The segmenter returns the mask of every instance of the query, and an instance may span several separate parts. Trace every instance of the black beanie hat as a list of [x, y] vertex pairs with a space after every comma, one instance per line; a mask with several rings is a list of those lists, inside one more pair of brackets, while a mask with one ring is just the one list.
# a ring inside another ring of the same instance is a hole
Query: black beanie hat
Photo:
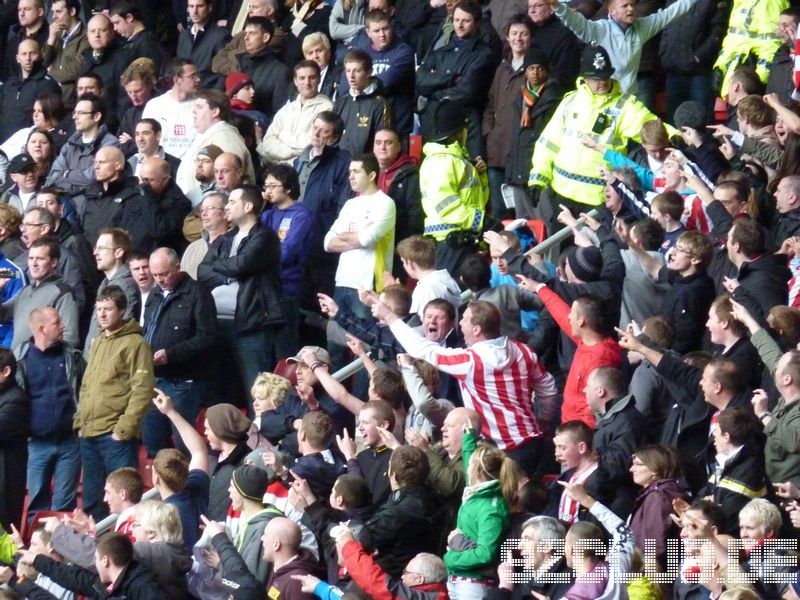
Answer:
[[575, 276], [585, 282], [592, 282], [597, 280], [601, 273], [603, 265], [603, 260], [601, 251], [597, 248], [593, 246], [587, 247], [579, 247], [567, 256], [567, 261]]
[[546, 53], [542, 49], [537, 46], [532, 46], [525, 55], [522, 67], [523, 71], [532, 65], [539, 65], [546, 68], [549, 72], [550, 67], [549, 64], [549, 59]]
[[233, 473], [231, 480], [235, 488], [243, 497], [256, 502], [261, 502], [268, 486], [272, 483], [271, 479], [267, 471], [263, 470], [252, 465], [243, 465], [236, 468]]
[[674, 114], [674, 121], [675, 127], [679, 130], [686, 127], [702, 132], [706, 129], [706, 112], [700, 104], [694, 101], [685, 101], [678, 106]]

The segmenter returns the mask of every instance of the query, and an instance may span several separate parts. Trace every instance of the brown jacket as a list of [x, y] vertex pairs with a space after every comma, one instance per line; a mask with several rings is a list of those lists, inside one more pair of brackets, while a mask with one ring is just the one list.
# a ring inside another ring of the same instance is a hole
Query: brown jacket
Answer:
[[482, 130], [486, 140], [486, 146], [487, 154], [486, 159], [488, 167], [504, 168], [511, 146], [513, 127], [513, 121], [517, 118], [514, 103], [521, 94], [521, 87], [524, 81], [524, 73], [522, 69], [514, 70], [509, 60], [505, 58], [496, 71], [493, 79], [488, 98], [488, 103], [483, 116]]
[[84, 60], [82, 54], [89, 47], [85, 26], [81, 23], [76, 33], [65, 43], [60, 39], [55, 46], [45, 45], [43, 49], [43, 57], [44, 63], [48, 68], [48, 72], [62, 87], [62, 96], [67, 107], [72, 107], [74, 103], [74, 90], [78, 77], [82, 71]]

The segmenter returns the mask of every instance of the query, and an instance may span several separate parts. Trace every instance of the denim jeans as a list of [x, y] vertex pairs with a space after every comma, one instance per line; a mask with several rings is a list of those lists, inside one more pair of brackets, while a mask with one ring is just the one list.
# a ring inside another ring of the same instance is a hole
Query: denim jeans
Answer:
[[[202, 407], [206, 404], [207, 382], [198, 380], [189, 381], [170, 378], [156, 378], [156, 386], [167, 394], [171, 399], [178, 413], [192, 425], [194, 425]], [[185, 446], [170, 421], [152, 405], [141, 423], [142, 441], [150, 458], [154, 458], [159, 450], [173, 446], [173, 438], [175, 447], [188, 454]]]
[[256, 378], [260, 373], [271, 371], [275, 365], [275, 346], [276, 330], [269, 329], [245, 334], [236, 334], [233, 340], [233, 347], [239, 374], [245, 393], [245, 405], [248, 409], [249, 418], [253, 418], [252, 403], [248, 401], [248, 394]]
[[80, 444], [83, 467], [83, 508], [86, 513], [94, 517], [97, 522], [109, 514], [108, 507], [103, 503], [105, 481], [106, 477], [112, 472], [120, 468], [127, 467], [138, 468], [138, 444], [135, 440], [127, 441], [120, 441], [112, 439], [112, 433], [89, 438], [80, 438]]
[[[73, 437], [67, 437], [61, 440], [31, 439], [28, 444], [27, 482], [30, 501], [28, 512], [31, 521], [38, 511], [72, 511], [76, 506], [77, 490], [80, 477], [81, 463], [80, 445], [78, 439]], [[51, 482], [54, 478], [54, 483], [51, 490]]]
[[298, 298], [295, 296], [285, 296], [280, 299], [282, 313], [286, 324], [277, 332], [275, 343], [276, 362], [283, 359], [295, 356], [300, 347], [299, 338], [299, 319], [300, 321]]

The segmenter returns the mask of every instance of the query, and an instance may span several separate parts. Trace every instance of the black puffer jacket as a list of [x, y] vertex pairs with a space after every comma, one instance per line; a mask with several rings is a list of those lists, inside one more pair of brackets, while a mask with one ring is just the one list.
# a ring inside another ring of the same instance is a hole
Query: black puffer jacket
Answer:
[[397, 489], [366, 524], [378, 554], [377, 561], [381, 568], [393, 577], [400, 577], [404, 568], [413, 557], [420, 552], [431, 552], [438, 529], [437, 523], [442, 522], [434, 517], [434, 505], [432, 497], [425, 487]]
[[101, 229], [108, 227], [119, 227], [128, 231], [131, 236], [134, 248], [139, 248], [147, 234], [147, 224], [155, 220], [148, 203], [142, 195], [136, 177], [123, 177], [108, 183], [108, 188], [104, 189], [101, 183], [94, 183], [86, 191], [86, 202], [83, 220], [84, 233], [87, 240], [92, 245], [96, 244]]
[[[659, 58], [663, 70], [670, 73], [691, 74], [709, 72], [715, 62], [721, 48], [723, 38], [726, 34], [731, 7], [730, 0], [697, 0], [686, 14], [673, 21], [662, 31], [659, 52]], [[678, 0], [669, 0], [667, 6], [674, 4]]]
[[32, 119], [33, 107], [37, 98], [45, 94], [61, 95], [61, 89], [58, 83], [48, 75], [46, 69], [39, 63], [28, 77], [24, 79], [16, 75], [5, 82], [2, 87], [2, 107], [0, 113], [3, 117], [0, 127], [0, 135], [4, 140], [9, 138], [21, 125], [30, 123]]
[[778, 305], [786, 305], [788, 301], [788, 283], [792, 276], [787, 263], [787, 257], [783, 255], [764, 254], [754, 260], [744, 263], [739, 269], [737, 278], [740, 284], [733, 293], [734, 299], [741, 302], [743, 296], [747, 296], [758, 305], [765, 318], [771, 308]]
[[273, 230], [262, 225], [259, 220], [241, 241], [236, 256], [230, 256], [231, 246], [239, 228], [237, 228], [218, 238], [210, 245], [208, 253], [198, 268], [198, 281], [210, 290], [227, 283], [231, 279], [236, 279], [239, 283], [235, 319], [236, 333], [244, 334], [263, 330], [268, 327], [282, 325], [283, 319], [279, 303], [280, 293], [280, 262], [281, 252], [279, 239]]
[[287, 102], [287, 93], [291, 88], [291, 73], [289, 69], [279, 58], [272, 48], [268, 46], [262, 50], [252, 55], [246, 52], [236, 55], [240, 71], [248, 74], [252, 79], [254, 83], [255, 94], [254, 107], [268, 114], [271, 118]]

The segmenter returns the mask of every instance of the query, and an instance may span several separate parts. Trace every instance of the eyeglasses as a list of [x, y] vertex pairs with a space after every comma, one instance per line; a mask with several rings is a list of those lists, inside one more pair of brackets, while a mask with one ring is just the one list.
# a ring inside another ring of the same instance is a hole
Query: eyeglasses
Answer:
[[92, 111], [85, 111], [73, 110], [72, 115], [73, 116], [87, 116], [92, 115], [95, 113]]
[[115, 247], [99, 246], [95, 246], [94, 250], [100, 250], [115, 251], [116, 249]]
[[193, 72], [195, 73], [181, 75], [180, 77], [183, 78], [197, 79], [201, 79], [200, 74], [197, 72]]
[[32, 227], [39, 227], [45, 225], [44, 223], [21, 223], [20, 226], [21, 229], [24, 229]]
[[684, 254], [689, 254], [691, 253], [690, 250], [689, 250], [684, 247], [678, 246], [676, 244], [675, 248], [675, 252], [680, 252]]
[[270, 190], [279, 188], [283, 187], [283, 184], [265, 184], [264, 187], [265, 190]]

